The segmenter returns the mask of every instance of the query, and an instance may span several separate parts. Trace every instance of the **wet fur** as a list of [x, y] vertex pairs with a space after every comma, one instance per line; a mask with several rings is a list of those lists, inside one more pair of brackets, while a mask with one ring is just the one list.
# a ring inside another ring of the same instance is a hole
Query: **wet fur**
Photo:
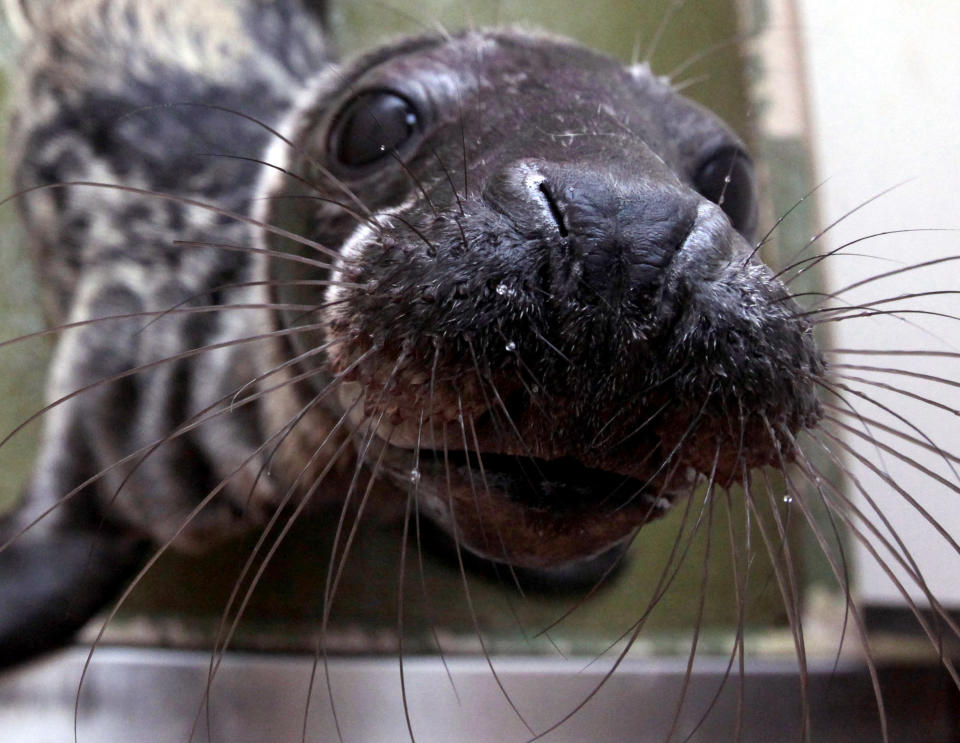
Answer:
[[[7, 664], [59, 643], [138, 570], [157, 545], [203, 552], [240, 533], [274, 525], [279, 515], [346, 499], [355, 514], [378, 503], [401, 512], [414, 502], [464, 549], [495, 561], [550, 572], [621, 550], [644, 524], [705, 480], [708, 494], [741, 481], [749, 498], [767, 498], [761, 467], [799, 465], [786, 479], [796, 499], [817, 471], [796, 439], [825, 415], [818, 394], [841, 416], [845, 402], [829, 397], [839, 387], [812, 341], [812, 323], [715, 208], [690, 201], [690, 213], [714, 241], [694, 244], [671, 271], [657, 276], [655, 312], [642, 296], [594, 298], [557, 282], [549, 285], [557, 312], [522, 286], [526, 275], [515, 265], [530, 232], [542, 241], [541, 211], [523, 206], [525, 177], [581, 187], [580, 162], [627, 161], [606, 167], [599, 188], [635, 193], [653, 186], [634, 175], [685, 162], [681, 132], [716, 126], [641, 70], [629, 71], [652, 98], [676, 109], [661, 132], [644, 131], [668, 144], [654, 156], [603, 148], [620, 136], [617, 117], [605, 114], [602, 145], [560, 140], [529, 160], [510, 153], [501, 169], [488, 171], [480, 154], [501, 145], [497, 126], [472, 133], [457, 100], [476, 94], [442, 67], [467, 64], [485, 48], [538, 45], [550, 70], [575, 57], [585, 69], [610, 63], [549, 37], [475, 31], [447, 42], [429, 38], [401, 42], [313, 78], [329, 62], [321, 34], [287, 0], [188, 11], [188, 4], [64, 1], [29, 58], [11, 145], [31, 247], [44, 276], [44, 303], [51, 325], [78, 324], [60, 339], [50, 373], [44, 440], [24, 506], [5, 523], [1, 585], [36, 585], [3, 610], [31, 640], [2, 651]], [[402, 55], [430, 55], [437, 46], [433, 84], [447, 116], [418, 160], [392, 169], [381, 182], [346, 190], [324, 167], [323, 141], [311, 136], [338, 107], [316, 91], [342, 91]], [[645, 483], [600, 520], [585, 507], [522, 502], [493, 493], [479, 456], [453, 474], [452, 452], [478, 448], [488, 455], [577, 460]], [[69, 564], [84, 585], [85, 604], [67, 621], [48, 627], [50, 595], [47, 554]], [[463, 245], [492, 244], [510, 232], [497, 219], [505, 214], [519, 229], [501, 254], [463, 262]], [[785, 528], [775, 515], [764, 530], [768, 550], [777, 555]], [[817, 496], [842, 513], [847, 505], [830, 483], [814, 483]], [[798, 621], [789, 572], [776, 575], [793, 625]], [[669, 186], [648, 201], [688, 204], [665, 174]], [[609, 322], [609, 306], [638, 306], [620, 325]], [[621, 116], [629, 102], [613, 93], [603, 99]], [[842, 559], [825, 545], [842, 582]], [[567, 88], [590, 88], [572, 73]]]

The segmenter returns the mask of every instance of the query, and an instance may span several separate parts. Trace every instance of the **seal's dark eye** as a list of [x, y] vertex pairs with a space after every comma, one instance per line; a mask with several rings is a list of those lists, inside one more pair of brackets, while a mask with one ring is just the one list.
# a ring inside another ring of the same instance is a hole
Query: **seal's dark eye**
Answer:
[[346, 104], [335, 122], [330, 135], [329, 146], [332, 162], [352, 169], [367, 166], [400, 150], [418, 132], [419, 118], [417, 111], [407, 99], [389, 91], [370, 91], [359, 95]]
[[701, 165], [694, 179], [694, 184], [700, 194], [717, 204], [723, 209], [735, 229], [749, 239], [756, 225], [757, 214], [756, 195], [752, 163], [747, 155], [739, 148], [725, 147], [712, 153]]

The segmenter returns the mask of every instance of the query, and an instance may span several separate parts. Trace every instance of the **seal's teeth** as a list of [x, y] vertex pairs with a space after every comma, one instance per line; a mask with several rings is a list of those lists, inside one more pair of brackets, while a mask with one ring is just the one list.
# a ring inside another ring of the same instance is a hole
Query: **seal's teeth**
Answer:
[[429, 376], [424, 372], [418, 372], [413, 374], [409, 377], [408, 381], [410, 385], [421, 385], [427, 382]]

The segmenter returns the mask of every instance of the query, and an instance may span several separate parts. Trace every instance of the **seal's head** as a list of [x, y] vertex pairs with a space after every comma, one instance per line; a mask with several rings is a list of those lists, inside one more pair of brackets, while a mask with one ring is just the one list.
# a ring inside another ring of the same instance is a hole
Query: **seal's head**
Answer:
[[266, 233], [268, 278], [285, 352], [305, 379], [299, 394], [324, 412], [326, 426], [299, 426], [317, 448], [337, 426], [352, 429], [358, 455], [404, 491], [413, 493], [420, 508], [472, 552], [525, 567], [555, 567], [598, 555], [624, 541], [705, 475], [721, 485], [743, 478], [752, 468], [791, 459], [793, 434], [821, 416], [814, 388], [825, 364], [787, 291], [755, 257], [749, 240], [757, 220], [752, 166], [741, 142], [721, 122], [640, 66], [629, 67], [561, 40], [513, 32], [470, 32], [457, 37], [408, 40], [321, 76], [290, 123], [287, 172], [269, 179], [264, 221], [307, 238], [299, 243], [277, 230]]

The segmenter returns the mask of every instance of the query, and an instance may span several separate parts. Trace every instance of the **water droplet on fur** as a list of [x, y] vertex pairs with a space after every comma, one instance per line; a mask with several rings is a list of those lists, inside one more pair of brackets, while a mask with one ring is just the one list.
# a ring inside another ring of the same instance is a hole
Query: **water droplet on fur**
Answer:
[[496, 288], [496, 293], [501, 296], [512, 297], [516, 295], [516, 290], [503, 281], [502, 283], [498, 284]]
[[420, 481], [421, 477], [421, 473], [417, 468], [413, 468], [409, 474], [409, 479], [411, 483], [416, 484]]
[[505, 346], [505, 350], [508, 352], [512, 352], [516, 350], [517, 346], [516, 342], [512, 341], [508, 341]]
[[788, 494], [783, 496], [783, 502], [788, 505], [794, 502], [794, 497], [791, 495]]

